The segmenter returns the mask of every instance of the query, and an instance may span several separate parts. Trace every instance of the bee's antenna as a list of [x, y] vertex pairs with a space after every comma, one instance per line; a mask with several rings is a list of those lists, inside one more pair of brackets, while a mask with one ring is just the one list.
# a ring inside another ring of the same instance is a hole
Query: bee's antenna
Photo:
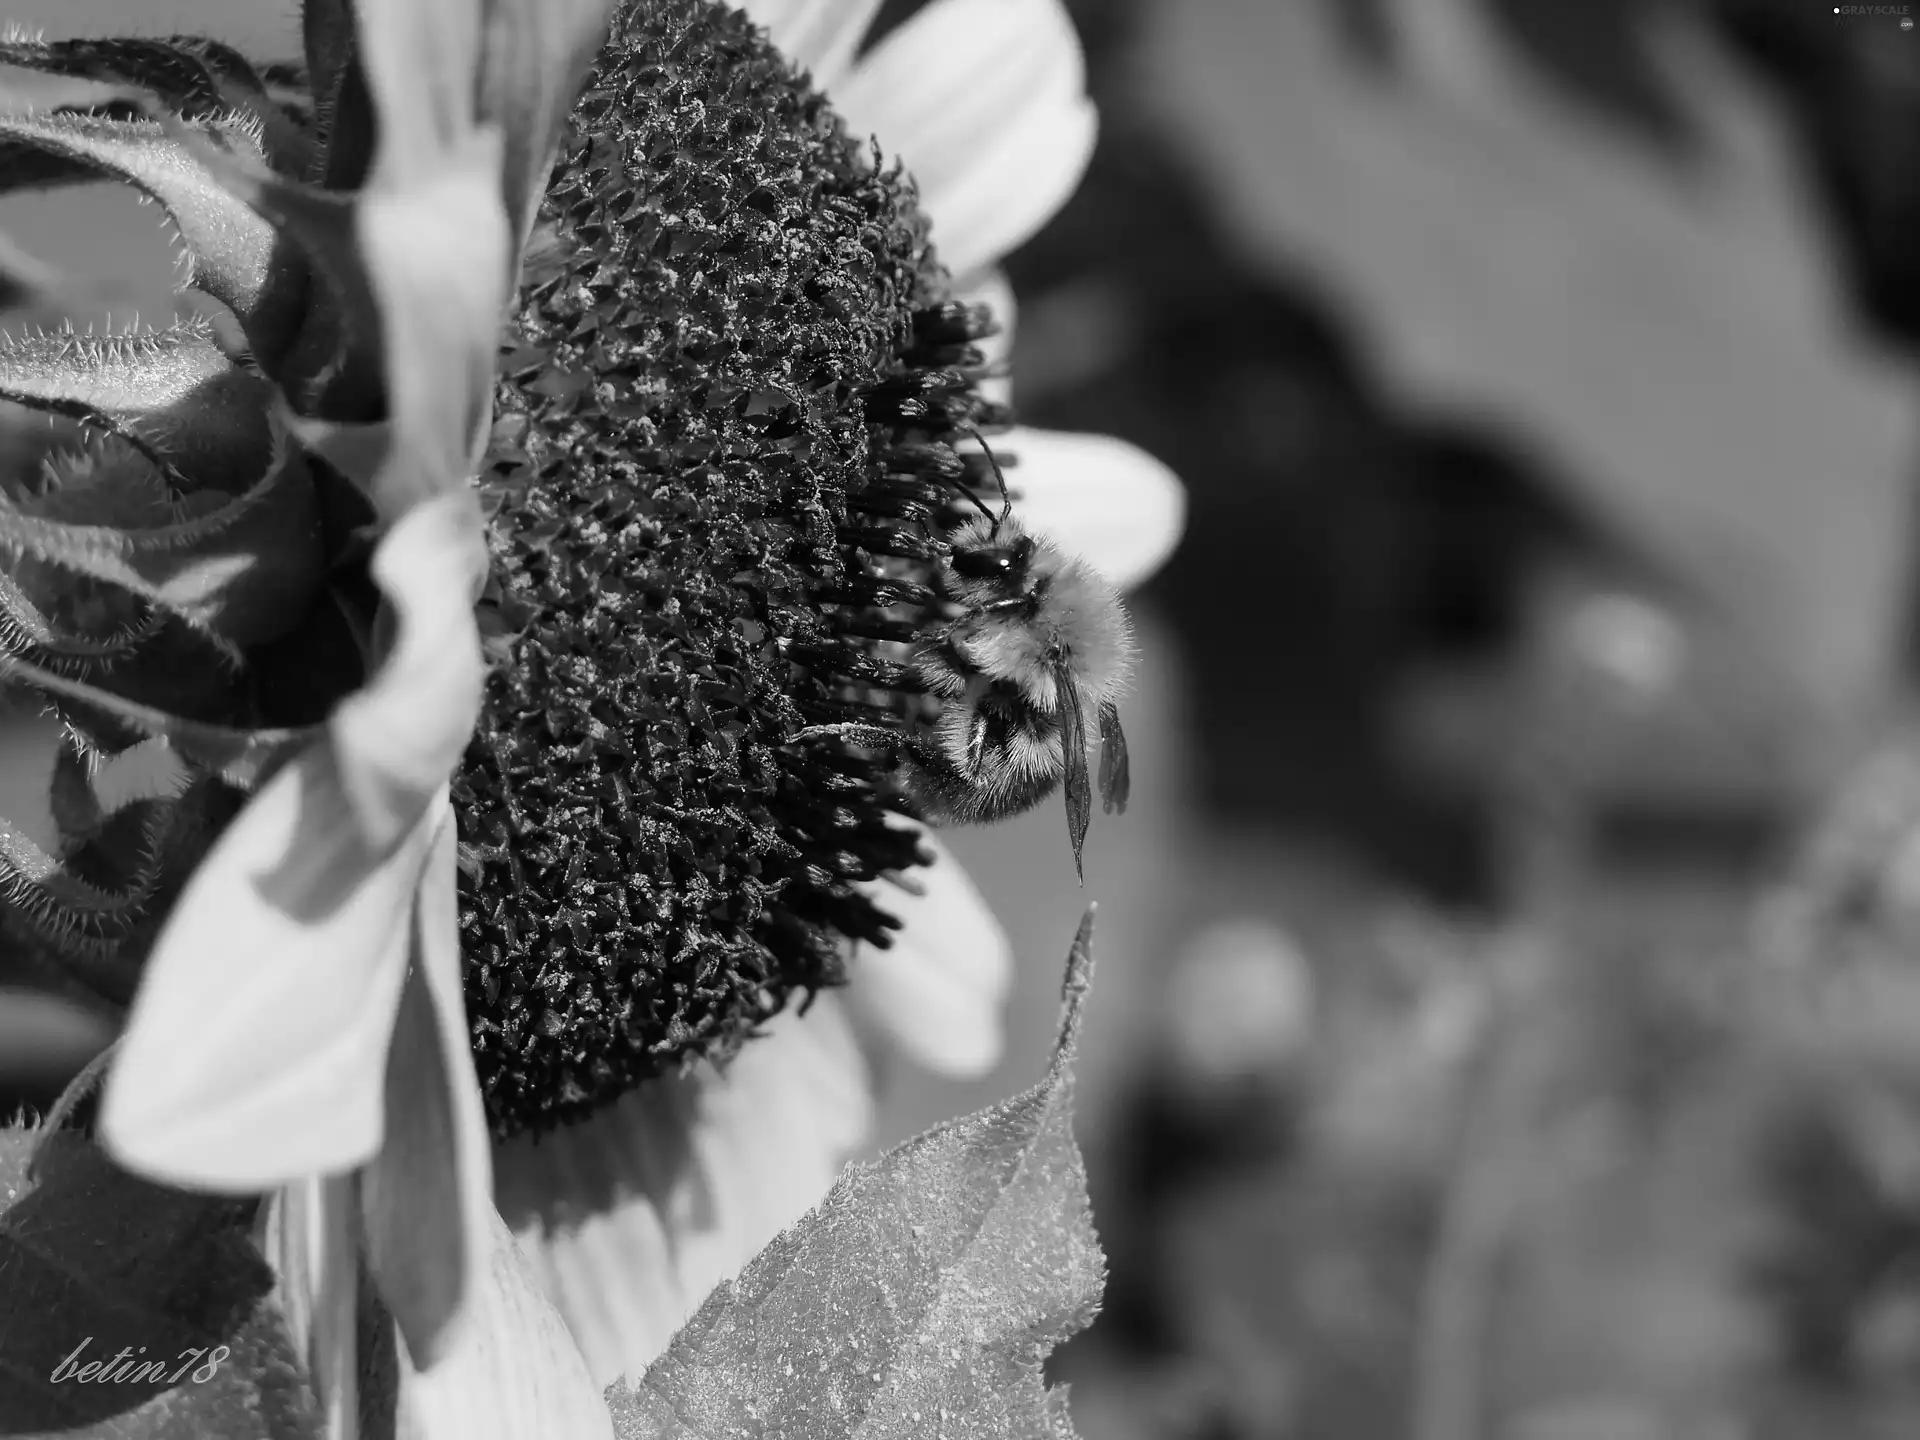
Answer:
[[969, 498], [993, 519], [994, 530], [996, 534], [1000, 526], [1011, 516], [1011, 500], [1004, 476], [996, 457], [984, 438], [975, 427], [961, 427], [963, 433], [971, 436], [980, 446], [992, 469], [1003, 500], [1003, 509], [997, 517], [992, 517], [983, 504], [968, 490]]
[[957, 487], [972, 505], [985, 517], [992, 523], [996, 534], [1001, 519], [995, 516], [994, 512], [969, 488], [963, 483], [959, 483]]

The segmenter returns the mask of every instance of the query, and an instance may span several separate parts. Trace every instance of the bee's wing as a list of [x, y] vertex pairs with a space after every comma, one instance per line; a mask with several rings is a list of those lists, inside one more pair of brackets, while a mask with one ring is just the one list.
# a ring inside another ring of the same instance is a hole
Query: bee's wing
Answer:
[[1104, 811], [1109, 814], [1118, 811], [1124, 813], [1130, 793], [1130, 764], [1127, 746], [1116, 707], [1112, 701], [1102, 702], [1099, 711], [1099, 719], [1102, 749], [1099, 779]]
[[976, 709], [971, 718], [967, 734], [967, 773], [970, 778], [979, 778], [984, 768], [989, 729], [988, 717], [984, 711]]
[[1079, 688], [1066, 661], [1062, 660], [1056, 668], [1055, 678], [1059, 703], [1065, 796], [1070, 837], [1078, 874], [1084, 879], [1082, 854], [1091, 814], [1091, 787], [1087, 757], [1087, 733]]

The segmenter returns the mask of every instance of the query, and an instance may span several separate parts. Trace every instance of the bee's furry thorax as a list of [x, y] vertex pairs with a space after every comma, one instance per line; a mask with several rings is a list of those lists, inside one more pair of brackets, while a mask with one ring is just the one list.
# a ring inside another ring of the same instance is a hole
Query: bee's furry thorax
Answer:
[[1125, 807], [1128, 767], [1115, 704], [1131, 670], [1134, 648], [1127, 616], [1114, 587], [1091, 567], [1009, 516], [972, 518], [949, 534], [951, 552], [939, 569], [937, 589], [959, 614], [923, 635], [912, 652], [911, 673], [940, 704], [929, 734], [906, 747], [900, 758], [907, 789], [930, 820], [967, 822], [999, 820], [1032, 807], [1065, 781], [1076, 864], [1084, 838], [1088, 800], [1089, 717], [1097, 719], [1102, 745], [1101, 788], [1108, 808]]

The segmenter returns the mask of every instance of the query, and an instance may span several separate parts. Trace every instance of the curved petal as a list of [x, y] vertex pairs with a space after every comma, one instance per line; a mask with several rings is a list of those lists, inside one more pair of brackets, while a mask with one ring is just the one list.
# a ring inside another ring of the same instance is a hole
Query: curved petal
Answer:
[[979, 1078], [998, 1064], [1004, 1041], [1002, 1018], [1015, 962], [1009, 937], [962, 866], [931, 833], [922, 831], [922, 844], [937, 856], [933, 865], [914, 870], [904, 883], [873, 882], [863, 888], [874, 903], [903, 922], [890, 949], [860, 944], [853, 952], [846, 1003], [857, 1022], [926, 1069], [957, 1078]]
[[370, 185], [355, 207], [356, 230], [382, 326], [393, 450], [373, 481], [371, 497], [383, 520], [389, 523], [423, 500], [463, 491], [483, 451], [491, 424], [494, 347], [507, 296], [506, 271], [515, 244], [497, 190], [502, 151], [497, 131], [472, 134], [432, 178], [399, 191]]
[[481, 7], [470, 0], [360, 0], [353, 8], [359, 43], [359, 58], [377, 116], [379, 142], [370, 183], [393, 188], [429, 184], [441, 174], [449, 157], [474, 130], [475, 74], [479, 56]]
[[200, 1188], [247, 1191], [363, 1163], [378, 1150], [384, 1131], [384, 1070], [408, 952], [408, 918], [434, 828], [431, 811], [388, 852], [370, 851], [344, 794], [331, 745], [312, 746], [280, 771], [236, 818], [191, 878], [152, 952], [104, 1095], [100, 1118], [102, 1141], [121, 1163], [156, 1180]]
[[883, 151], [901, 158], [918, 183], [941, 259], [958, 275], [994, 263], [1032, 236], [1057, 212], [1078, 185], [1093, 151], [1098, 117], [1086, 94], [1084, 59], [1075, 30], [1061, 0], [936, 0], [879, 44], [831, 94], [854, 134], [876, 136]]
[[873, 1116], [867, 1069], [836, 995], [821, 995], [806, 1015], [780, 1015], [720, 1074], [710, 1067], [649, 1083], [589, 1120], [539, 1139], [517, 1138], [495, 1149], [496, 1196], [503, 1215], [580, 1345], [598, 1385], [643, 1372], [719, 1281], [736, 1275], [744, 1263], [827, 1194], [846, 1157], [864, 1141]]
[[883, 0], [741, 0], [737, 7], [769, 32], [769, 38], [796, 69], [810, 72], [816, 90], [831, 93], [848, 75], [860, 44]]
[[1015, 509], [1031, 527], [1086, 560], [1116, 585], [1129, 589], [1149, 579], [1171, 555], [1184, 529], [1186, 506], [1184, 487], [1170, 469], [1136, 446], [1113, 437], [1019, 427], [994, 441], [996, 452], [1003, 448], [1017, 461], [1008, 478], [1019, 495]]
[[384, 1145], [361, 1177], [362, 1218], [370, 1271], [417, 1367], [430, 1369], [459, 1342], [473, 1290], [488, 1260], [493, 1210], [490, 1141], [470, 1046], [462, 988], [455, 874], [455, 825], [445, 803], [415, 903], [413, 963], [403, 990], [386, 1072], [387, 1130]]
[[490, 1206], [482, 1239], [486, 1260], [475, 1287], [472, 1322], [444, 1359], [426, 1372], [417, 1371], [403, 1352], [400, 1356], [394, 1434], [416, 1440], [456, 1437], [465, 1440], [613, 1440], [614, 1430], [600, 1384], [593, 1380], [561, 1317], [542, 1293], [537, 1275]]
[[372, 575], [393, 607], [398, 627], [395, 642], [370, 685], [340, 703], [328, 723], [342, 785], [370, 846], [384, 846], [416, 823], [431, 796], [443, 786], [463, 751], [478, 713], [486, 669], [472, 610], [487, 565], [481, 518], [471, 491], [461, 490], [413, 507], [384, 538], [371, 558]]
[[513, 245], [509, 273], [515, 276], [573, 100], [604, 39], [613, 0], [499, 0], [485, 7], [477, 104], [479, 121], [498, 125], [504, 140], [502, 189]]

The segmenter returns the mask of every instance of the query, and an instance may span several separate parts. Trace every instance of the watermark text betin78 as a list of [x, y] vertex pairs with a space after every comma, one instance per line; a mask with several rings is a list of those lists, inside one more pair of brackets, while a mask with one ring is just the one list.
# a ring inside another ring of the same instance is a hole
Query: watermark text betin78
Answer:
[[146, 1346], [123, 1347], [109, 1359], [80, 1363], [79, 1358], [94, 1341], [89, 1335], [50, 1373], [49, 1380], [56, 1384], [70, 1380], [82, 1384], [122, 1383], [172, 1385], [184, 1379], [203, 1384], [214, 1378], [220, 1366], [231, 1354], [230, 1346], [222, 1345], [184, 1349], [171, 1358], [146, 1357]]

